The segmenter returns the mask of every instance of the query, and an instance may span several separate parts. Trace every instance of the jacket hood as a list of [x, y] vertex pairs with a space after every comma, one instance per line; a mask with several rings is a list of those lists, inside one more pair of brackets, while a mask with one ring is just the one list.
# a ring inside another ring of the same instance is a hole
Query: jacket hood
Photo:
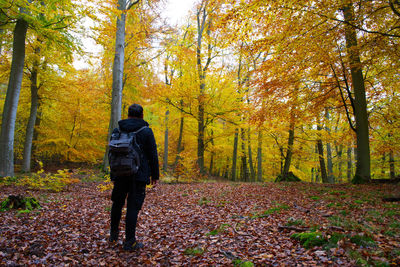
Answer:
[[137, 118], [130, 118], [122, 120], [121, 120], [118, 122], [120, 130], [122, 131], [131, 132], [136, 131], [138, 130], [144, 126], [149, 126], [149, 124], [145, 121], [143, 119]]

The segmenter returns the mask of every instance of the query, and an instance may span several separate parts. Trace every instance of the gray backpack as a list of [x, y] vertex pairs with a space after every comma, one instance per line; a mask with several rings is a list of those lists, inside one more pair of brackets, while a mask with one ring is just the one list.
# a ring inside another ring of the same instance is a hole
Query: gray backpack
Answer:
[[114, 132], [111, 136], [110, 141], [108, 145], [109, 151], [108, 155], [109, 163], [110, 167], [111, 179], [114, 180], [119, 177], [125, 177], [129, 176], [131, 177], [138, 172], [143, 155], [140, 147], [137, 143], [136, 138], [137, 133], [148, 127], [144, 126], [138, 130], [134, 132], [126, 132], [118, 130], [118, 132]]

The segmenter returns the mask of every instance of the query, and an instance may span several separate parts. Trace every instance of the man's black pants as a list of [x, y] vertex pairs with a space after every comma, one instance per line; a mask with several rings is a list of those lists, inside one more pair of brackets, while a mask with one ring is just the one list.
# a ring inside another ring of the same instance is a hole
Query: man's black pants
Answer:
[[121, 217], [123, 207], [127, 198], [127, 206], [126, 221], [125, 231], [126, 241], [131, 240], [136, 240], [136, 226], [137, 222], [138, 214], [143, 204], [145, 197], [145, 191], [146, 183], [142, 182], [133, 181], [133, 179], [126, 178], [122, 178], [115, 181], [114, 186], [112, 193], [111, 199], [113, 202], [111, 210], [111, 233], [119, 233], [119, 225]]

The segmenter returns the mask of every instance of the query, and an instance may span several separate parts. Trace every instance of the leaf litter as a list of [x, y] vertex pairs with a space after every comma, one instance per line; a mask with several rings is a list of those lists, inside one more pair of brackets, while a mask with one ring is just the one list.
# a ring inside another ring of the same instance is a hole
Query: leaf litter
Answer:
[[[42, 207], [25, 214], [11, 210], [0, 213], [2, 222], [0, 226], [0, 266], [30, 265], [45, 266], [51, 265], [64, 266], [73, 265], [120, 266], [138, 265], [145, 266], [239, 266], [238, 262], [272, 266], [291, 265], [319, 266], [323, 265], [350, 266], [381, 262], [393, 265], [400, 264], [399, 228], [400, 204], [382, 202], [381, 197], [397, 191], [399, 186], [379, 185], [356, 186], [278, 183], [253, 184], [249, 183], [222, 183], [160, 184], [156, 187], [148, 189], [144, 206], [140, 214], [137, 230], [138, 240], [144, 243], [144, 248], [138, 251], [126, 252], [121, 249], [124, 232], [124, 214], [121, 223], [120, 241], [115, 246], [108, 243], [111, 204], [110, 191], [100, 192], [96, 183], [85, 182], [69, 186], [66, 191], [57, 193], [38, 191], [24, 191], [22, 187], [3, 186], [0, 195], [1, 200], [12, 194], [22, 194], [37, 197]], [[318, 231], [327, 240], [333, 240], [332, 236], [346, 237], [336, 240], [328, 246], [303, 247], [298, 240], [291, 237], [295, 232]], [[372, 241], [362, 241], [364, 236], [368, 236]]]

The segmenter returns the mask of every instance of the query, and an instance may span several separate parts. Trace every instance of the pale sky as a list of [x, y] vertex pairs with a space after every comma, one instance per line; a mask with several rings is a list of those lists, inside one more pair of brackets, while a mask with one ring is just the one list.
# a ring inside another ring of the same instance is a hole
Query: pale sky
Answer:
[[177, 24], [178, 23], [182, 23], [182, 20], [187, 16], [189, 11], [191, 10], [194, 5], [196, 1], [197, 0], [166, 0], [166, 7], [164, 12], [163, 13], [168, 20], [171, 25]]

